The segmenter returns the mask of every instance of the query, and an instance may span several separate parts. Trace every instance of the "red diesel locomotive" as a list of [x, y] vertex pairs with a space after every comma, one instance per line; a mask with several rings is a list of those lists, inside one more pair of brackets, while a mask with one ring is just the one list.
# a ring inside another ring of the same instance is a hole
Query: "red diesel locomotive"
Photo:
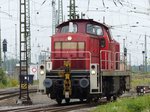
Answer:
[[51, 50], [50, 55], [48, 60], [45, 60], [44, 64], [40, 66], [40, 74], [46, 77], [43, 83], [46, 89], [46, 94], [48, 94], [51, 99], [55, 99], [60, 105], [65, 98], [66, 103], [69, 103], [70, 99], [80, 99], [81, 101], [85, 100], [89, 101], [93, 100], [96, 101], [102, 97], [107, 97], [107, 100], [110, 100], [112, 96], [114, 100], [125, 91], [130, 89], [130, 81], [129, 68], [128, 64], [127, 55], [123, 53], [122, 55], [120, 52], [120, 44], [113, 39], [110, 32], [109, 27], [104, 24], [94, 21], [91, 19], [77, 19], [73, 20], [70, 20], [61, 24], [57, 26], [56, 30], [56, 34], [52, 36], [51, 45]]

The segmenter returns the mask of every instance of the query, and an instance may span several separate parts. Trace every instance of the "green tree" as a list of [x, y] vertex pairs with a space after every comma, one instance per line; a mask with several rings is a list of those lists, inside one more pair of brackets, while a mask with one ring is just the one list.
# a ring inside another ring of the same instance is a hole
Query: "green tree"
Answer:
[[6, 86], [7, 84], [7, 79], [6, 74], [2, 68], [0, 68], [0, 83], [3, 87], [3, 85]]

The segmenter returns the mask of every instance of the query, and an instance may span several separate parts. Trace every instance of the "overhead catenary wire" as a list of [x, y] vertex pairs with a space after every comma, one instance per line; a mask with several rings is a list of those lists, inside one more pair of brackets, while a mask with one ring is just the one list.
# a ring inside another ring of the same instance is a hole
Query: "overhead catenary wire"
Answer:
[[116, 1], [117, 0], [113, 0], [113, 3], [116, 4], [114, 5], [118, 7]]
[[44, 5], [47, 0], [44, 0], [42, 4], [41, 5], [41, 6]]
[[114, 0], [109, 0], [107, 1], [113, 2], [114, 2], [114, 1], [122, 4], [122, 6], [127, 7], [131, 9], [140, 8], [144, 10], [146, 10], [148, 9], [144, 7], [144, 6], [132, 3], [128, 1], [122, 0], [123, 1], [117, 0], [118, 1]]
[[[144, 31], [143, 34], [140, 32], [135, 32], [137, 33], [134, 32], [133, 34], [133, 31], [131, 32], [123, 30], [120, 30], [123, 28], [119, 29], [112, 29], [120, 32], [129, 33], [131, 34], [129, 35], [139, 35], [144, 36], [145, 35]], [[150, 38], [150, 35], [146, 35], [149, 36]]]
[[102, 0], [103, 6], [106, 7], [105, 4], [104, 0]]
[[117, 1], [123, 6], [122, 2], [119, 0]]
[[90, 0], [88, 0], [88, 5], [87, 10], [89, 10]]
[[[137, 29], [140, 29], [138, 28], [130, 28], [132, 22], [132, 18], [138, 21], [138, 20], [142, 19], [139, 21], [141, 24], [139, 27], [141, 28], [142, 25], [144, 26], [148, 24], [149, 19], [149, 15], [141, 14], [138, 13], [138, 11], [145, 12], [147, 13], [147, 7], [144, 6], [146, 5], [139, 4], [135, 2], [133, 2], [133, 0], [94, 0], [92, 1], [88, 0], [88, 2], [86, 2], [85, 11], [86, 13], [86, 8], [88, 11], [86, 15], [86, 18], [90, 18], [90, 14], [89, 13], [94, 13], [94, 10], [91, 12], [90, 11], [95, 8], [96, 9], [94, 5], [92, 5], [94, 1], [95, 2], [96, 1], [100, 3], [101, 1], [101, 4], [96, 8], [99, 10], [95, 10], [96, 12], [100, 12], [100, 17], [102, 14], [102, 16], [106, 14], [105, 19], [106, 17], [106, 23], [113, 24], [111, 23], [115, 24], [116, 22], [116, 17], [117, 19], [118, 24], [122, 24], [126, 23], [130, 25], [129, 26], [120, 28], [115, 28], [115, 34], [117, 30], [118, 30], [117, 34], [121, 33], [123, 35], [129, 34], [132, 38], [134, 34], [135, 36], [136, 42], [140, 35], [141, 33], [141, 37], [140, 40], [143, 39], [143, 34], [145, 34], [141, 32], [144, 28], [142, 28], [141, 31]], [[41, 16], [42, 14], [47, 12], [51, 15], [51, 11], [46, 9], [46, 7], [47, 7], [51, 8], [51, 4], [50, 6], [51, 0], [48, 1], [44, 0], [31, 0], [32, 4], [33, 4], [34, 10], [30, 11], [33, 13], [32, 21], [33, 20], [31, 24], [33, 32], [37, 30], [37, 29], [39, 30], [39, 34], [44, 32], [51, 28], [51, 24], [42, 24], [41, 20], [47, 17], [44, 16]], [[2, 15], [2, 20], [5, 20], [10, 19], [10, 23], [12, 21], [12, 22], [15, 21], [11, 19], [11, 18], [6, 17]], [[8, 6], [8, 1], [9, 0], [2, 0], [3, 4], [7, 5]], [[11, 10], [11, 14], [15, 13], [18, 11], [16, 10]], [[122, 19], [122, 17], [125, 17], [125, 23]], [[6, 10], [6, 12], [8, 12], [8, 8], [7, 6], [7, 8], [2, 11]], [[39, 15], [35, 14], [38, 10], [39, 11]], [[129, 17], [129, 21], [127, 21], [126, 17]], [[13, 1], [18, 1], [16, 0], [12, 0], [11, 3], [12, 5]], [[117, 6], [112, 2], [115, 1], [117, 5]], [[109, 20], [107, 19], [111, 17], [112, 14], [112, 18]], [[17, 19], [17, 18], [14, 18], [16, 23]], [[37, 24], [35, 19], [35, 18], [37, 19]], [[8, 28], [6, 31], [7, 32], [8, 32]], [[9, 27], [9, 31], [11, 30]], [[5, 35], [5, 31], [3, 32]], [[45, 36], [46, 34], [42, 35]], [[113, 19], [113, 21], [110, 20]], [[149, 33], [148, 31], [147, 35]], [[13, 16], [15, 17], [14, 14]], [[94, 16], [93, 18], [95, 19]], [[5, 27], [4, 30], [6, 29]], [[79, 1], [81, 0], [77, 0]], [[142, 2], [141, 0], [140, 2]], [[121, 4], [122, 2], [122, 6]], [[84, 8], [83, 6], [82, 8]], [[100, 10], [101, 8], [101, 12]], [[49, 17], [51, 17], [50, 15]], [[97, 20], [99, 20], [98, 18]], [[13, 22], [12, 24], [14, 24]], [[145, 28], [146, 29], [147, 29], [146, 27]], [[131, 29], [131, 33], [130, 31]], [[42, 37], [41, 35], [40, 37]], [[145, 22], [142, 22], [143, 21]], [[123, 31], [120, 31], [121, 30]]]
[[[128, 13], [131, 13], [134, 12], [134, 11], [129, 11], [129, 10], [122, 12], [120, 10], [113, 10], [107, 7], [107, 8], [100, 8], [101, 10], [88, 10], [87, 12], [90, 12], [91, 11], [91, 12], [103, 12], [103, 13], [106, 13], [107, 12], [115, 13], [119, 15], [126, 15], [126, 16], [129, 16], [129, 14]], [[132, 16], [133, 18], [137, 18], [137, 17], [145, 20], [149, 20], [149, 18], [146, 17], [143, 17], [143, 16], [139, 16], [140, 14], [137, 13], [139, 15], [137, 16], [136, 14], [132, 15], [130, 14], [130, 18]], [[146, 12], [146, 16], [148, 16]], [[135, 11], [135, 12], [137, 12]]]

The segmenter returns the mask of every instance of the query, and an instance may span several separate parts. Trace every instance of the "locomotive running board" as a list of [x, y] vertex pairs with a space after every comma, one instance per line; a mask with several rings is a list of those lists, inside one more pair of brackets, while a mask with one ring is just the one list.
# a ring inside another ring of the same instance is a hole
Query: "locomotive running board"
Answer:
[[99, 64], [94, 64], [96, 63], [92, 64], [91, 63], [90, 70], [90, 94], [98, 94], [102, 93], [102, 75], [100, 73], [99, 68]]

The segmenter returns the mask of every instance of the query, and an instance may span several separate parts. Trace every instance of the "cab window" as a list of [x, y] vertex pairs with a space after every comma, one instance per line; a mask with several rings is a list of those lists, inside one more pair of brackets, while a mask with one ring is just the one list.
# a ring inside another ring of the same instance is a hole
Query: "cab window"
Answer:
[[[61, 33], [65, 33], [69, 32], [69, 25], [65, 25], [67, 26], [63, 26], [61, 29]], [[77, 25], [75, 24], [73, 24], [73, 32], [76, 33], [77, 31]]]
[[97, 25], [89, 24], [87, 24], [87, 28], [85, 29], [87, 29], [87, 33], [95, 35], [100, 35], [98, 36], [103, 35], [103, 32], [101, 27]]

